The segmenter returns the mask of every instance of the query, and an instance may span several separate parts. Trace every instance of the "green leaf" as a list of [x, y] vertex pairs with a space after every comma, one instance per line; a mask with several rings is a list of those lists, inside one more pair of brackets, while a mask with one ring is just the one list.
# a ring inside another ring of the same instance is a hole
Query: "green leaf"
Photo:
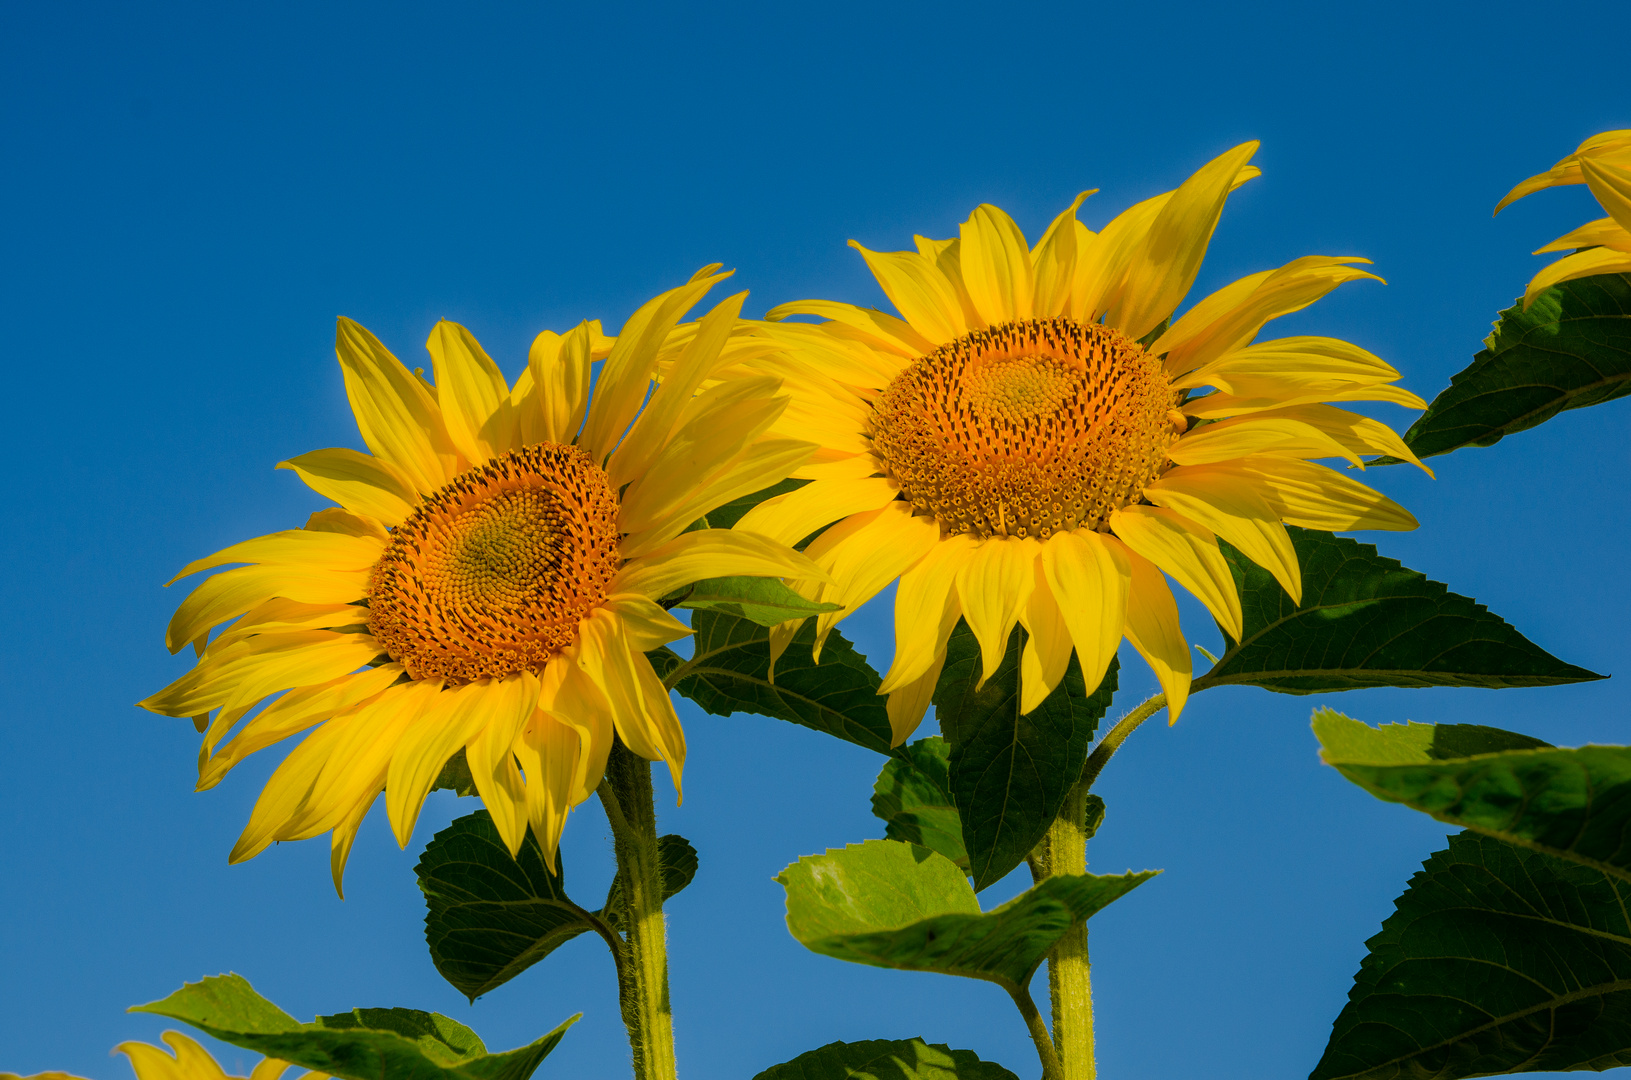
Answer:
[[997, 1064], [982, 1061], [972, 1051], [951, 1049], [943, 1044], [928, 1044], [920, 1039], [906, 1040], [871, 1040], [853, 1043], [835, 1042], [807, 1052], [758, 1074], [753, 1080], [1018, 1080], [1015, 1074]]
[[984, 914], [964, 873], [946, 857], [922, 847], [891, 840], [873, 840], [801, 859], [777, 876], [787, 892], [788, 928], [812, 952], [879, 967], [936, 972], [992, 981], [1012, 993], [1027, 984], [1049, 949], [1069, 929], [1156, 874], [1152, 871], [1112, 876], [1051, 876], [1010, 902]]
[[1626, 921], [1631, 885], [1599, 870], [1466, 831], [1450, 838], [1449, 849], [1429, 857], [1374, 938], [1312, 1080], [1396, 1080], [1407, 1076], [1445, 1080], [1503, 1073], [1605, 1068], [1631, 1064], [1631, 924]]
[[1567, 281], [1540, 294], [1526, 313], [1519, 304], [1502, 312], [1494, 330], [1470, 366], [1458, 374], [1407, 432], [1404, 440], [1419, 457], [1441, 454], [1466, 446], [1489, 446], [1509, 434], [1536, 426], [1563, 411], [1598, 404], [1631, 393], [1631, 274], [1609, 274]]
[[940, 736], [931, 736], [902, 748], [900, 756], [886, 763], [875, 784], [872, 806], [873, 813], [886, 823], [886, 838], [927, 847], [950, 859], [966, 872], [969, 864], [958, 813], [949, 793], [949, 745]]
[[[427, 902], [426, 941], [438, 973], [472, 1000], [515, 977], [568, 941], [595, 928], [591, 916], [613, 931], [621, 931], [614, 898], [621, 885], [615, 877], [604, 909], [591, 913], [569, 899], [562, 876], [551, 873], [530, 830], [517, 857], [512, 859], [486, 809], [458, 819], [433, 837], [415, 869]], [[659, 838], [659, 865], [663, 876], [665, 901], [691, 882], [698, 867], [696, 850], [683, 837], [671, 834]]]
[[[1631, 829], [1631, 747], [1591, 746], [1575, 749], [1538, 747], [1485, 753], [1470, 757], [1399, 761], [1400, 755], [1369, 752], [1361, 741], [1350, 736], [1322, 750], [1322, 757], [1346, 777], [1378, 798], [1404, 804], [1451, 824], [1593, 868], [1631, 883], [1631, 846], [1625, 838]], [[1376, 742], [1400, 737], [1383, 729]]]
[[841, 610], [841, 605], [811, 601], [801, 596], [777, 578], [737, 576], [702, 580], [690, 587], [676, 603], [677, 607], [713, 611], [748, 619], [761, 626], [772, 627], [790, 619], [807, 617], [829, 611]]
[[462, 746], [444, 764], [431, 790], [451, 790], [461, 797], [477, 795], [477, 791], [469, 768], [465, 750]]
[[949, 791], [959, 812], [975, 889], [988, 887], [1019, 865], [1048, 829], [1081, 774], [1094, 732], [1116, 690], [1117, 668], [1115, 661], [1092, 696], [1086, 695], [1082, 673], [1074, 654], [1060, 686], [1028, 715], [1020, 715], [1019, 666], [1025, 631], [1015, 628], [999, 669], [981, 686], [980, 647], [966, 623], [960, 620], [949, 639], [946, 663], [933, 696], [940, 727], [951, 748], [949, 760]]
[[1325, 707], [1313, 713], [1312, 727], [1322, 747], [1322, 758], [1328, 762], [1360, 762], [1372, 764], [1411, 764], [1513, 750], [1550, 748], [1551, 744], [1529, 736], [1481, 725], [1459, 724], [1436, 725], [1407, 722], [1403, 724], [1385, 724], [1375, 728]]
[[[658, 865], [663, 884], [662, 898], [664, 902], [685, 888], [693, 880], [698, 868], [698, 856], [693, 846], [683, 837], [676, 834], [666, 834], [658, 838]], [[623, 878], [620, 872], [610, 886], [605, 904], [598, 915], [610, 928], [621, 933], [626, 933], [626, 929], [622, 924], [619, 900]]]
[[387, 1076], [394, 1080], [527, 1080], [578, 1018], [574, 1016], [532, 1044], [501, 1054], [490, 1054], [471, 1030], [442, 1015], [406, 1009], [359, 1009], [301, 1024], [258, 995], [243, 977], [231, 973], [188, 984], [165, 999], [130, 1009], [180, 1020], [220, 1040], [345, 1080], [375, 1080]]
[[1372, 687], [1470, 686], [1496, 688], [1554, 685], [1600, 679], [1604, 676], [1561, 661], [1538, 647], [1485, 607], [1377, 553], [1375, 547], [1327, 533], [1288, 527], [1302, 566], [1303, 605], [1295, 606], [1269, 573], [1226, 544], [1219, 542], [1232, 568], [1243, 605], [1244, 634], [1209, 672], [1195, 681], [1194, 691], [1220, 685], [1256, 685], [1281, 693], [1301, 694]]
[[582, 909], [567, 897], [561, 877], [551, 873], [530, 830], [517, 857], [512, 858], [485, 809], [458, 819], [432, 838], [415, 869], [427, 904], [425, 932], [431, 958], [441, 976], [472, 1000], [513, 978], [568, 941], [593, 928]]
[[704, 610], [693, 615], [693, 657], [687, 661], [665, 648], [648, 654], [663, 681], [713, 715], [727, 716], [737, 712], [756, 713], [808, 727], [888, 755], [892, 738], [884, 698], [877, 695], [881, 677], [837, 630], [829, 633], [819, 666], [810, 659], [816, 623], [807, 620], [777, 663], [772, 683], [767, 629], [745, 618]]
[[705, 527], [721, 529], [731, 529], [751, 508], [768, 499], [798, 489], [811, 481], [796, 479], [786, 479], [772, 486], [740, 497], [710, 511], [704, 519]]

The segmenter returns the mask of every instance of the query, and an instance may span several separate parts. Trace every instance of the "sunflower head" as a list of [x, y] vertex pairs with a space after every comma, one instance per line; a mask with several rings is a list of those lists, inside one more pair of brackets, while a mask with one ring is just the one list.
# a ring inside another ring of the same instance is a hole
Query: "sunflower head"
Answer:
[[[821, 446], [799, 474], [809, 485], [756, 506], [736, 527], [787, 543], [818, 533], [806, 551], [834, 580], [800, 584], [805, 595], [842, 606], [819, 620], [816, 645], [835, 622], [896, 580], [896, 657], [883, 683], [897, 740], [906, 738], [924, 714], [958, 620], [965, 620], [981, 646], [983, 676], [995, 672], [1015, 626], [1025, 627], [1021, 708], [1031, 711], [1057, 686], [1074, 654], [1092, 691], [1124, 638], [1150, 661], [1176, 718], [1187, 694], [1191, 668], [1168, 578], [1195, 594], [1232, 638], [1241, 636], [1241, 605], [1220, 540], [1269, 569], [1294, 600], [1300, 598], [1300, 570], [1284, 522], [1316, 528], [1412, 528], [1415, 519], [1388, 499], [1309, 459], [1383, 454], [1416, 460], [1391, 428], [1328, 403], [1369, 399], [1422, 408], [1422, 399], [1393, 385], [1400, 373], [1359, 346], [1323, 336], [1253, 341], [1270, 319], [1302, 309], [1344, 282], [1373, 277], [1349, 257], [1309, 257], [1233, 282], [1173, 317], [1193, 283], [1230, 191], [1257, 175], [1249, 142], [1206, 164], [1176, 190], [1136, 204], [1095, 233], [1076, 219], [1080, 195], [1033, 244], [997, 206], [978, 206], [953, 239], [916, 238], [916, 251], [876, 252], [855, 244], [899, 314], [808, 300], [775, 308], [757, 330], [767, 347], [753, 365], [782, 379], [793, 400], [775, 429]], [[785, 648], [797, 624], [774, 630], [773, 648]]]
[[[191, 564], [179, 576], [214, 570], [182, 603], [168, 629], [172, 652], [192, 643], [198, 666], [141, 704], [165, 715], [193, 717], [203, 733], [199, 787], [211, 787], [249, 753], [309, 730], [270, 779], [231, 857], [248, 859], [273, 842], [332, 832], [336, 887], [358, 825], [383, 789], [392, 829], [405, 847], [424, 800], [450, 757], [464, 754], [476, 788], [512, 852], [530, 827], [552, 860], [567, 812], [598, 786], [614, 736], [646, 759], [666, 761], [678, 786], [685, 757], [684, 733], [646, 652], [690, 632], [656, 601], [697, 579], [731, 575], [826, 575], [801, 554], [746, 534], [691, 527], [713, 507], [782, 480], [816, 448], [769, 430], [789, 404], [774, 377], [724, 378], [732, 341], [744, 333], [738, 294], [692, 325], [679, 321], [722, 275], [711, 267], [637, 310], [614, 340], [587, 322], [565, 335], [541, 333], [513, 387], [467, 329], [444, 321], [429, 336], [434, 384], [410, 371], [361, 325], [341, 319], [336, 344], [348, 395], [367, 450], [321, 449], [282, 464], [339, 506], [315, 514], [305, 527], [247, 541]], [[591, 392], [591, 364], [603, 365]]]

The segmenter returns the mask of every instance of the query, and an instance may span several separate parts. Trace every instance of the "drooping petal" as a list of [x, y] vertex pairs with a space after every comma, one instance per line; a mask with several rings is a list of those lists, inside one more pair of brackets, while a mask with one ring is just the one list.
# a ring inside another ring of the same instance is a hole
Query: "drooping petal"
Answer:
[[543, 851], [545, 862], [554, 872], [559, 872], [558, 847], [569, 811], [583, 742], [577, 729], [550, 712], [539, 709], [532, 713], [514, 744], [515, 753], [526, 776], [525, 797], [526, 820]]
[[958, 598], [963, 615], [982, 650], [981, 684], [993, 674], [1001, 663], [1010, 636], [1035, 586], [1035, 563], [1040, 554], [1040, 543], [1031, 539], [991, 537], [973, 548], [957, 568], [956, 579]]
[[1042, 578], [1043, 570], [1039, 561], [1033, 568], [1039, 579], [1033, 588], [1020, 620], [1028, 635], [1020, 663], [1021, 715], [1029, 714], [1056, 688], [1067, 670], [1073, 647], [1071, 635], [1052, 591]]
[[924, 672], [943, 662], [948, 639], [962, 613], [956, 582], [958, 570], [970, 557], [978, 542], [970, 534], [958, 534], [936, 542], [919, 561], [901, 574], [895, 597], [895, 653], [892, 664], [881, 683], [879, 693], [893, 693], [919, 680]]
[[1231, 572], [1210, 530], [1172, 511], [1155, 507], [1131, 506], [1112, 513], [1110, 523], [1113, 532], [1126, 546], [1170, 575], [1205, 604], [1226, 634], [1239, 641], [1243, 620], [1240, 601]]
[[1059, 531], [1043, 542], [1040, 563], [1048, 588], [1052, 591], [1083, 670], [1084, 682], [1089, 694], [1096, 690], [1115, 656], [1125, 627], [1130, 574], [1124, 546], [1097, 532], [1086, 530]]
[[1187, 700], [1192, 676], [1192, 657], [1181, 630], [1176, 603], [1159, 569], [1136, 553], [1127, 551], [1130, 579], [1125, 636], [1154, 671], [1165, 695], [1170, 722], [1176, 722]]
[[1258, 486], [1236, 471], [1203, 465], [1173, 468], [1143, 490], [1146, 498], [1157, 505], [1168, 508], [1214, 532], [1272, 574], [1296, 604], [1301, 602], [1302, 585], [1299, 561], [1294, 548], [1274, 509], [1258, 490]]
[[833, 626], [865, 603], [924, 556], [939, 541], [939, 527], [932, 519], [914, 516], [908, 503], [893, 501], [876, 510], [850, 516], [820, 535], [807, 549], [807, 554], [831, 579], [810, 589], [806, 583], [798, 583], [799, 590], [822, 602], [839, 604], [840, 610], [818, 615], [815, 654], [818, 660], [821, 647]]
[[923, 719], [942, 671], [946, 654], [944, 647], [925, 671], [913, 680], [898, 685], [887, 694], [886, 713], [891, 726], [891, 747], [901, 746], [915, 731]]

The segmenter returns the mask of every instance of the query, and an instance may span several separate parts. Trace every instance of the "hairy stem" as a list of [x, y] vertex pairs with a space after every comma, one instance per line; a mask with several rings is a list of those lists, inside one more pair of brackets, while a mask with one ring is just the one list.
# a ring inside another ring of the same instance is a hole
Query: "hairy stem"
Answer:
[[[1048, 977], [1053, 1029], [1052, 1046], [1057, 1052], [1057, 1075], [1060, 1080], [1093, 1080], [1096, 1076], [1095, 1037], [1087, 927], [1085, 921], [1075, 924], [1054, 946], [1048, 954]], [[1088, 793], [1107, 762], [1132, 731], [1166, 704], [1164, 695], [1157, 695], [1138, 705], [1111, 728], [1091, 753], [1079, 781], [1072, 789], [1048, 831], [1027, 859], [1034, 879], [1039, 882], [1050, 876], [1086, 874], [1086, 810]]]
[[1037, 1007], [1028, 990], [1022, 986], [1009, 992], [1024, 1019], [1037, 1050], [1043, 1069], [1043, 1080], [1061, 1080], [1066, 1075], [1062, 1070], [1059, 1057]]
[[599, 792], [613, 830], [614, 849], [621, 886], [618, 899], [620, 920], [626, 939], [625, 962], [618, 966], [621, 1011], [630, 1040], [636, 1080], [676, 1080], [676, 1069], [667, 972], [665, 920], [662, 909], [662, 886], [650, 764], [617, 742], [613, 745]]

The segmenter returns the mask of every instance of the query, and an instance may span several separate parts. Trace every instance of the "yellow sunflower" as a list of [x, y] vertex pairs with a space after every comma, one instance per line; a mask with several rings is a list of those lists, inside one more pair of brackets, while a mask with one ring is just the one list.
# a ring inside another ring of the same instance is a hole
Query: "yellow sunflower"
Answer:
[[[171, 652], [193, 644], [198, 666], [141, 705], [166, 716], [192, 717], [203, 734], [198, 789], [211, 788], [250, 753], [314, 727], [270, 778], [230, 859], [250, 859], [272, 843], [331, 832], [336, 889], [359, 824], [382, 789], [394, 834], [405, 847], [425, 798], [449, 758], [464, 751], [475, 787], [513, 853], [530, 825], [552, 862], [566, 814], [599, 784], [615, 733], [634, 754], [666, 762], [679, 786], [686, 742], [670, 697], [643, 653], [691, 632], [655, 601], [694, 580], [726, 575], [825, 576], [804, 556], [748, 533], [687, 529], [710, 509], [781, 479], [810, 456], [813, 444], [767, 433], [788, 403], [773, 375], [718, 381], [722, 346], [743, 328], [738, 294], [686, 328], [676, 323], [723, 275], [714, 266], [640, 307], [614, 341], [589, 322], [564, 335], [540, 334], [513, 389], [467, 329], [442, 321], [429, 336], [435, 385], [406, 369], [367, 329], [341, 318], [336, 349], [367, 454], [347, 449], [317, 450], [281, 464], [340, 507], [317, 512], [305, 527], [248, 540], [186, 566], [177, 578], [241, 562], [202, 581], [181, 605], [167, 629]], [[281, 693], [223, 744], [221, 740], [264, 699]], [[653, 390], [659, 354], [665, 357], [663, 382]], [[592, 390], [590, 365], [605, 361]]]
[[[1305, 336], [1251, 343], [1268, 320], [1304, 308], [1344, 281], [1374, 277], [1349, 258], [1310, 257], [1238, 280], [1167, 323], [1195, 279], [1227, 195], [1259, 171], [1248, 165], [1255, 141], [1218, 156], [1177, 189], [1131, 207], [1096, 234], [1075, 219], [1080, 195], [1032, 248], [1010, 217], [990, 204], [978, 207], [953, 240], [916, 239], [916, 252], [872, 252], [853, 242], [901, 316], [822, 300], [791, 303], [770, 312], [759, 333], [782, 349], [750, 360], [752, 367], [781, 376], [794, 400], [774, 429], [823, 446], [796, 475], [812, 483], [760, 504], [736, 528], [791, 544], [829, 525], [806, 551], [834, 582], [805, 581], [800, 591], [846, 609], [819, 617], [817, 637], [897, 577], [896, 654], [883, 686], [897, 743], [911, 734], [926, 710], [957, 619], [965, 619], [982, 648], [983, 678], [995, 672], [1016, 622], [1030, 634], [1021, 659], [1022, 709], [1029, 712], [1060, 682], [1074, 649], [1090, 691], [1099, 684], [1123, 636], [1150, 662], [1176, 719], [1187, 697], [1192, 663], [1164, 573], [1202, 600], [1226, 634], [1241, 637], [1242, 607], [1219, 538], [1269, 570], [1294, 599], [1302, 594], [1297, 556], [1281, 522], [1324, 529], [1413, 529], [1412, 515], [1382, 495], [1308, 458], [1385, 454], [1417, 460], [1391, 428], [1325, 403], [1384, 400], [1420, 410], [1422, 399], [1392, 384], [1399, 372], [1346, 340]], [[798, 623], [775, 629], [776, 648], [784, 649]], [[794, 314], [823, 318], [820, 324], [781, 321]]]
[[1540, 292], [1564, 281], [1601, 274], [1631, 272], [1631, 130], [1615, 130], [1592, 136], [1547, 172], [1533, 176], [1514, 187], [1497, 205], [1496, 214], [1513, 202], [1543, 188], [1584, 183], [1609, 216], [1583, 225], [1533, 253], [1573, 252], [1547, 266], [1530, 281], [1523, 300], [1526, 310]]

